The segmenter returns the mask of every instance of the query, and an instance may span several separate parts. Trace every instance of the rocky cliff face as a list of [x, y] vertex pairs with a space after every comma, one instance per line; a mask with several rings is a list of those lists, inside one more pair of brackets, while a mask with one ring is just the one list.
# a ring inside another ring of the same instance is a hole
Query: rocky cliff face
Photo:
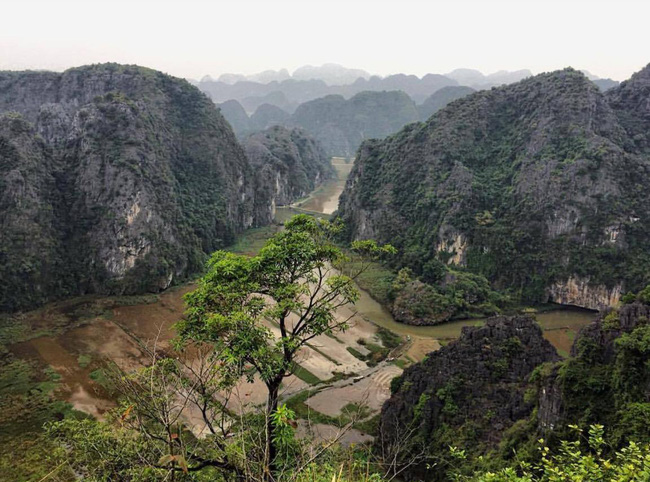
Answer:
[[[422, 460], [406, 470], [408, 480], [447, 480], [445, 472], [446, 462], [456, 469], [473, 466], [478, 456], [486, 455], [492, 468], [516, 457], [518, 461], [530, 461], [538, 457], [538, 439], [543, 438], [551, 447], [572, 435], [571, 426], [588, 427], [591, 423], [604, 425], [607, 450], [618, 450], [631, 440], [639, 442], [650, 439], [647, 417], [650, 412], [650, 323], [650, 285], [635, 296], [625, 295], [622, 307], [601, 313], [598, 319], [581, 330], [574, 342], [569, 358], [561, 360], [532, 319], [527, 317], [501, 317], [488, 320], [484, 327], [464, 328], [460, 338], [430, 355], [425, 361], [409, 368], [393, 384], [393, 395], [384, 405], [381, 415], [381, 448], [400, 464]], [[463, 461], [449, 459], [449, 445], [465, 450], [468, 457]], [[438, 462], [433, 470], [426, 470], [428, 458], [433, 458]]]
[[620, 300], [622, 293], [622, 285], [619, 283], [611, 287], [603, 285], [594, 285], [589, 282], [589, 278], [570, 277], [564, 281], [557, 281], [549, 287], [549, 301], [560, 304], [567, 305], [573, 305], [595, 310], [602, 310], [617, 305]]
[[650, 307], [647, 303], [650, 299], [646, 297], [646, 302], [635, 302], [604, 313], [596, 321], [582, 329], [573, 345], [570, 358], [560, 365], [552, 367], [539, 381], [536, 424], [541, 434], [568, 432], [568, 424], [578, 423], [582, 425], [596, 423], [605, 425], [614, 447], [626, 440], [646, 440], [650, 435], [647, 425], [647, 414], [650, 409], [650, 370], [647, 363], [650, 353], [647, 342], [650, 331]]
[[[425, 361], [408, 368], [393, 386], [393, 395], [383, 406], [381, 416], [381, 442], [386, 450], [402, 444], [402, 452], [398, 455], [406, 460], [422, 449], [443, 461], [448, 454], [448, 445], [464, 448], [473, 455], [484, 453], [497, 445], [505, 431], [517, 421], [530, 416], [535, 402], [525, 397], [528, 378], [533, 370], [542, 363], [558, 361], [559, 356], [531, 317], [497, 317], [488, 320], [483, 327], [465, 327], [460, 338], [430, 355]], [[407, 470], [408, 480], [442, 480], [445, 472], [427, 471], [424, 462]]]
[[417, 273], [430, 258], [461, 265], [488, 278], [498, 288], [513, 288], [518, 296], [528, 301], [545, 301], [550, 295], [552, 299], [588, 307], [614, 304], [622, 290], [635, 290], [649, 282], [650, 260], [645, 253], [650, 249], [650, 208], [644, 188], [650, 181], [650, 163], [639, 134], [647, 128], [644, 106], [649, 97], [642, 73], [605, 95], [581, 73], [571, 69], [532, 77], [512, 85], [471, 94], [438, 111], [425, 124], [413, 124], [383, 141], [367, 141], [361, 146], [338, 210], [349, 226], [351, 238], [372, 237], [395, 244], [402, 254], [402, 262]]
[[256, 180], [256, 213], [267, 213], [267, 219], [272, 221], [276, 205], [288, 205], [313, 191], [320, 183], [335, 176], [331, 161], [320, 144], [302, 130], [275, 126], [261, 132], [253, 134], [243, 141], [245, 151], [255, 172]]
[[71, 69], [61, 74], [44, 72], [0, 72], [0, 224], [3, 234], [0, 245], [0, 310], [24, 309], [57, 297], [86, 293], [130, 293], [160, 289], [202, 268], [204, 254], [226, 245], [236, 233], [248, 227], [268, 221], [268, 212], [256, 212], [254, 195], [255, 177], [248, 161], [227, 123], [208, 99], [187, 82], [141, 67], [107, 64]]
[[625, 128], [632, 143], [630, 147], [638, 151], [646, 153], [650, 152], [650, 64], [619, 86], [608, 90], [606, 96], [617, 115], [621, 124]]

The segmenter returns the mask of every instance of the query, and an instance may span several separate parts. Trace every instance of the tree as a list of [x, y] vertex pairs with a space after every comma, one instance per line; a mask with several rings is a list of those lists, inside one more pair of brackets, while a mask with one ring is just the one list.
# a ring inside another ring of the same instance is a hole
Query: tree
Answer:
[[[208, 273], [199, 281], [197, 289], [185, 296], [188, 307], [186, 319], [176, 325], [181, 340], [213, 344], [219, 361], [221, 379], [233, 385], [244, 376], [251, 382], [256, 374], [264, 383], [268, 392], [265, 410], [265, 446], [263, 450], [264, 479], [271, 480], [278, 469], [282, 439], [278, 424], [279, 398], [281, 382], [296, 370], [296, 355], [311, 339], [323, 334], [330, 334], [348, 329], [349, 319], [337, 319], [336, 310], [357, 300], [359, 295], [353, 279], [368, 267], [362, 262], [356, 272], [343, 274], [339, 269], [348, 256], [332, 241], [341, 230], [341, 225], [299, 214], [285, 224], [285, 229], [271, 238], [256, 257], [248, 257], [220, 251], [214, 253], [208, 264]], [[390, 245], [378, 246], [374, 241], [358, 241], [351, 244], [351, 252], [367, 260], [396, 252]]]
[[[224, 403], [231, 394], [218, 377], [215, 365], [218, 357], [211, 346], [193, 343], [187, 350], [166, 352], [157, 348], [158, 337], [152, 348], [140, 346], [151, 357], [147, 365], [128, 373], [113, 364], [103, 369], [110, 388], [119, 396], [119, 406], [106, 414], [106, 421], [100, 422], [89, 419], [69, 419], [48, 423], [47, 430], [51, 439], [60, 440], [63, 453], [55, 454], [54, 460], [70, 467], [73, 472], [82, 473], [90, 480], [126, 480], [133, 481], [156, 480], [215, 480], [243, 478], [241, 458], [237, 452], [229, 449], [227, 441], [237, 422], [226, 409]], [[200, 414], [193, 423], [187, 418], [190, 413]]]

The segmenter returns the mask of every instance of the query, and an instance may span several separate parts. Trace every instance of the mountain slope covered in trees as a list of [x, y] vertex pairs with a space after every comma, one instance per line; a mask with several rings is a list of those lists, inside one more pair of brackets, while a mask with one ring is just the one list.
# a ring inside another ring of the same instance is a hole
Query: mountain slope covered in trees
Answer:
[[647, 113], [649, 67], [605, 96], [589, 79], [573, 69], [538, 75], [515, 84], [469, 95], [433, 115], [426, 123], [413, 124], [383, 141], [364, 142], [340, 202], [340, 214], [349, 226], [351, 237], [389, 240], [400, 249], [402, 263], [420, 274], [429, 259], [461, 267], [487, 277], [495, 287], [510, 291], [516, 298], [536, 303], [547, 299], [596, 309], [615, 304], [624, 290], [635, 290], [647, 284], [650, 271], [650, 208], [645, 191], [650, 179], [650, 163], [645, 151], [644, 133], [650, 129]]
[[[393, 394], [382, 409], [382, 444], [386, 447], [399, 447], [397, 457], [405, 463], [416, 461], [406, 472], [408, 480], [448, 480], [449, 472], [469, 475], [475, 470], [497, 469], [520, 462], [532, 463], [540, 459], [539, 440], [556, 449], [562, 440], [570, 439], [577, 428], [601, 425], [600, 451], [606, 458], [633, 442], [646, 444], [650, 437], [647, 420], [649, 412], [650, 372], [647, 362], [650, 351], [648, 344], [650, 307], [650, 286], [635, 295], [626, 295], [623, 306], [604, 313], [594, 322], [582, 329], [574, 342], [570, 357], [562, 361], [532, 319], [525, 317], [501, 317], [488, 320], [484, 327], [465, 327], [460, 339], [434, 353], [426, 360], [407, 369], [392, 385]], [[465, 451], [463, 460], [453, 458], [449, 446]], [[468, 480], [520, 480], [508, 478], [486, 479], [468, 477]]]
[[229, 126], [210, 100], [188, 82], [142, 67], [107, 64], [70, 69], [61, 74], [48, 72], [0, 72], [0, 229], [0, 307], [2, 311], [29, 308], [52, 299], [84, 293], [133, 293], [164, 289], [175, 281], [202, 270], [205, 255], [233, 241], [235, 234], [246, 228], [271, 222], [273, 197], [262, 199], [262, 192], [272, 195], [271, 189], [257, 191], [259, 180]]
[[331, 161], [320, 144], [305, 132], [297, 128], [291, 129], [279, 126], [274, 126], [264, 131], [252, 134], [244, 140], [242, 144], [255, 172], [256, 180], [256, 198], [261, 201], [256, 207], [256, 212], [262, 212], [266, 209], [273, 215], [276, 205], [287, 205], [300, 198], [306, 196], [322, 182], [335, 176]]

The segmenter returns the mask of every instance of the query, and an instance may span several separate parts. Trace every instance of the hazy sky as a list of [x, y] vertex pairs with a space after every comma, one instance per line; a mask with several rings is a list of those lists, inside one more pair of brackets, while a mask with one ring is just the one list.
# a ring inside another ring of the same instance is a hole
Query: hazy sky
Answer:
[[503, 69], [510, 70], [529, 68], [535, 73], [569, 66], [590, 71], [600, 76], [623, 80], [650, 62], [650, 0], [545, 0], [427, 0], [265, 0], [183, 0], [112, 0], [0, 0], [0, 69], [44, 69], [59, 70], [84, 64], [111, 61], [144, 65], [182, 77], [199, 78], [207, 74], [214, 76], [227, 72], [249, 73], [286, 67], [291, 71], [302, 65], [332, 62], [382, 75], [399, 72], [418, 74], [444, 73], [459, 67], [475, 68], [487, 73]]

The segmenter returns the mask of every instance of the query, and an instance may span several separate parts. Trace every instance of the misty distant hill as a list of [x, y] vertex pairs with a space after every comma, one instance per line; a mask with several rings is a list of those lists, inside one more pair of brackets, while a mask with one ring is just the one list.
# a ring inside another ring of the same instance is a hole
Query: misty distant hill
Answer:
[[468, 86], [478, 90], [492, 87], [517, 82], [533, 75], [531, 71], [527, 69], [520, 70], [511, 72], [503, 70], [487, 75], [485, 75], [478, 70], [462, 68], [445, 74], [445, 76], [456, 81], [459, 85]]
[[[361, 69], [349, 68], [333, 63], [328, 63], [318, 66], [306, 65], [298, 68], [291, 75], [287, 69], [273, 70], [268, 70], [254, 74], [249, 75], [226, 73], [219, 76], [218, 81], [223, 83], [232, 85], [238, 82], [251, 81], [266, 84], [272, 82], [282, 82], [289, 79], [300, 80], [320, 80], [324, 82], [328, 85], [344, 85], [351, 84], [360, 78], [370, 78], [371, 74]], [[215, 81], [211, 76], [206, 76], [201, 80], [210, 81]]]
[[459, 69], [445, 75], [429, 73], [421, 77], [400, 73], [383, 77], [377, 76], [360, 69], [351, 69], [335, 64], [326, 64], [320, 67], [308, 66], [300, 67], [290, 75], [286, 69], [266, 71], [248, 76], [239, 74], [223, 74], [216, 80], [209, 76], [204, 76], [199, 82], [193, 82], [198, 88], [209, 95], [215, 103], [219, 104], [232, 99], [237, 100], [250, 116], [261, 104], [272, 104], [291, 114], [302, 103], [330, 95], [340, 95], [347, 99], [363, 91], [403, 91], [419, 104], [443, 87], [454, 86], [467, 86], [477, 90], [518, 81], [532, 74], [529, 70], [521, 70], [513, 72], [501, 71], [486, 76], [477, 70]]
[[340, 65], [332, 63], [328, 63], [318, 67], [308, 65], [300, 67], [294, 71], [292, 78], [296, 80], [321, 80], [330, 85], [345, 85], [353, 83], [359, 78], [368, 79], [372, 75], [364, 70], [346, 68]]

